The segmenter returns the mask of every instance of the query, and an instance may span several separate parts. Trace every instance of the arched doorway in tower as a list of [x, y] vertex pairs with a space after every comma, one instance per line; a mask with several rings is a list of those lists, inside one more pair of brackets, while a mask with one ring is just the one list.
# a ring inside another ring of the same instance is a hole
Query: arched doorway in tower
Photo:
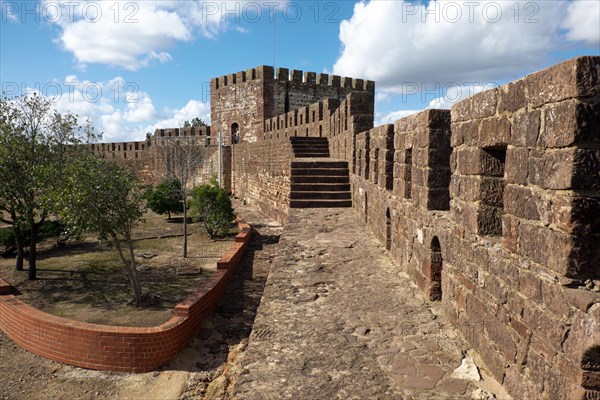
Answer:
[[231, 143], [234, 144], [240, 143], [239, 142], [240, 139], [239, 134], [239, 127], [238, 123], [233, 123], [231, 126]]
[[389, 208], [387, 208], [386, 213], [386, 250], [391, 250], [392, 238], [392, 224], [391, 213]]
[[431, 301], [441, 301], [442, 297], [442, 289], [441, 285], [443, 264], [441, 245], [438, 237], [434, 236], [431, 241], [429, 263], [429, 269], [430, 287], [428, 295]]

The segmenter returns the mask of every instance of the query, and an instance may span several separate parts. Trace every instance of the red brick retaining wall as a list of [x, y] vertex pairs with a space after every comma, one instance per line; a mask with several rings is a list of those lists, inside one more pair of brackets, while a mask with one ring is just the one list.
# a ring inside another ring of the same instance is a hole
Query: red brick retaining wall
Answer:
[[125, 372], [147, 372], [167, 363], [189, 342], [202, 323], [219, 301], [230, 276], [238, 264], [251, 237], [251, 227], [238, 218], [237, 222], [242, 231], [236, 236], [236, 241], [217, 263], [217, 270], [203, 286], [174, 308], [174, 317], [160, 326], [152, 327], [124, 327], [93, 324], [66, 319], [48, 314], [26, 304], [12, 295], [10, 285], [0, 278], [0, 328], [15, 342], [26, 349], [46, 358], [84, 368]]

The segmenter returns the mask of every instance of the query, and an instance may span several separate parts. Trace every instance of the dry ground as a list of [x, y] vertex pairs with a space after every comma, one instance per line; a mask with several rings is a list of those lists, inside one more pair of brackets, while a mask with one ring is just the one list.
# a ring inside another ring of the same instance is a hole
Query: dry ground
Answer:
[[51, 314], [86, 322], [125, 326], [152, 326], [159, 325], [171, 318], [173, 307], [201, 286], [216, 268], [216, 262], [233, 241], [233, 236], [213, 241], [205, 233], [201, 223], [189, 223], [188, 258], [183, 258], [182, 218], [175, 218], [169, 221], [163, 216], [148, 212], [145, 222], [135, 229], [136, 259], [143, 291], [159, 297], [160, 301], [152, 307], [136, 308], [132, 303], [133, 294], [129, 280], [116, 250], [100, 243], [91, 236], [82, 241], [59, 248], [51, 239], [41, 244], [38, 259], [38, 281], [27, 281], [27, 271], [14, 272], [14, 259], [0, 259], [0, 275], [15, 287], [19, 298], [25, 302]]
[[[207, 320], [194, 339], [172, 362], [155, 372], [140, 374], [117, 373], [94, 371], [66, 365], [42, 358], [19, 347], [0, 331], [0, 400], [76, 400], [84, 399], [155, 400], [221, 398], [224, 394], [223, 375], [235, 361], [235, 357], [247, 342], [269, 270], [281, 227], [273, 221], [267, 222], [264, 216], [251, 207], [241, 210], [236, 207], [236, 211], [253, 226], [252, 242], [244, 257], [240, 266], [233, 276], [220, 303], [212, 316]], [[207, 256], [207, 249], [202, 256]]]

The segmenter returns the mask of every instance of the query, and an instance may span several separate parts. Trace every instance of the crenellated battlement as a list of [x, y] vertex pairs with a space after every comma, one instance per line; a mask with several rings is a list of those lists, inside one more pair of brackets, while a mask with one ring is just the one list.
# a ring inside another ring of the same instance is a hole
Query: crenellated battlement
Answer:
[[375, 85], [374, 81], [353, 78], [299, 70], [280, 67], [276, 68], [269, 66], [261, 66], [225, 75], [211, 79], [211, 90], [217, 90], [226, 87], [248, 82], [257, 81], [272, 80], [280, 82], [287, 82], [308, 85], [325, 86], [337, 88], [346, 88], [361, 91], [374, 91]]

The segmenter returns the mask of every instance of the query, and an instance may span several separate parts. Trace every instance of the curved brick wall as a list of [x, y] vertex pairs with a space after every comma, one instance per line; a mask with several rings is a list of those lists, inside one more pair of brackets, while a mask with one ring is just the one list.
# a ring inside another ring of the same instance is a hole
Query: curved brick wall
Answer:
[[109, 326], [80, 322], [50, 315], [26, 304], [12, 295], [10, 285], [0, 278], [0, 328], [16, 343], [38, 355], [57, 361], [85, 368], [126, 372], [147, 372], [167, 363], [185, 346], [218, 302], [231, 274], [237, 266], [251, 237], [251, 226], [238, 219], [237, 222], [242, 231], [236, 236], [236, 241], [217, 263], [217, 270], [203, 286], [174, 308], [174, 317], [160, 326], [152, 327], [129, 327]]

